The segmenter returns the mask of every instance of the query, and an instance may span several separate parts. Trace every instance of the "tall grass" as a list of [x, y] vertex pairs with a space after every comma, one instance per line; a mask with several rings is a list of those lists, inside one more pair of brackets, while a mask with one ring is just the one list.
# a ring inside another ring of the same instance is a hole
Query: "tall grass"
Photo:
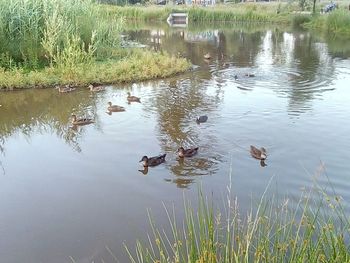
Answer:
[[336, 35], [339, 36], [350, 37], [350, 12], [347, 10], [341, 9], [333, 11], [329, 14], [316, 16], [311, 22], [307, 24], [307, 28], [308, 27], [316, 29], [320, 29], [330, 34]]
[[119, 34], [122, 24], [122, 20], [116, 18], [116, 16], [104, 12], [96, 7], [92, 0], [77, 0], [73, 1], [67, 0], [0, 0], [0, 53], [2, 54], [0, 60], [0, 67], [9, 68], [14, 67], [39, 68], [48, 65], [57, 65], [64, 66], [89, 61], [93, 55], [98, 58], [105, 55], [118, 45], [120, 41]]
[[299, 201], [294, 203], [287, 199], [280, 201], [268, 195], [267, 190], [247, 214], [241, 215], [237, 200], [229, 196], [224, 210], [217, 209], [210, 200], [204, 197], [201, 192], [199, 196], [198, 209], [194, 209], [189, 201], [185, 201], [184, 207], [185, 211], [185, 218], [181, 223], [177, 220], [175, 212], [165, 208], [168, 218], [170, 231], [157, 228], [153, 218], [149, 214], [152, 230], [148, 242], [144, 243], [137, 241], [135, 249], [125, 246], [131, 262], [204, 262], [208, 263], [225, 262], [270, 262], [349, 262], [350, 258], [349, 239], [349, 221], [341, 205], [341, 198], [337, 196], [330, 196], [323, 190], [319, 188], [303, 193]]
[[18, 88], [37, 88], [52, 87], [58, 84], [71, 84], [77, 86], [86, 86], [91, 83], [101, 84], [127, 82], [146, 80], [156, 78], [164, 78], [187, 70], [190, 66], [189, 62], [184, 59], [172, 57], [167, 54], [156, 53], [144, 50], [135, 50], [127, 54], [122, 54], [120, 59], [113, 59], [101, 62], [93, 61], [90, 63], [83, 63], [69, 67], [48, 67], [38, 70], [27, 71], [22, 68], [8, 70], [0, 69], [0, 89], [12, 90]]
[[138, 7], [136, 6], [128, 7], [104, 6], [100, 7], [112, 13], [114, 13], [129, 19], [148, 21], [165, 21], [171, 12], [188, 12], [190, 22], [205, 21], [236, 21], [259, 22], [283, 22], [287, 21], [283, 15], [277, 14], [277, 10], [281, 9], [280, 5], [272, 4], [268, 6], [263, 4], [237, 4], [235, 5], [219, 5], [211, 8], [195, 6], [196, 7], [177, 7], [175, 8], [166, 6], [166, 7], [153, 6], [147, 7]]

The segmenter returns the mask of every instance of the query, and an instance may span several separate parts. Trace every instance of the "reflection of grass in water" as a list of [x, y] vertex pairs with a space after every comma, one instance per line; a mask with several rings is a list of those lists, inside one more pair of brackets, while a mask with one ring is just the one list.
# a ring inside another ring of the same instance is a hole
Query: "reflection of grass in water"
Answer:
[[298, 202], [291, 204], [287, 198], [280, 202], [273, 197], [268, 198], [268, 187], [256, 205], [244, 216], [239, 212], [237, 199], [231, 199], [231, 190], [229, 186], [227, 202], [224, 211], [217, 210], [211, 201], [200, 192], [197, 210], [193, 208], [190, 201], [185, 201], [185, 220], [180, 224], [176, 217], [175, 210], [169, 211], [166, 207], [165, 209], [169, 222], [169, 229], [158, 229], [153, 218], [149, 215], [152, 231], [147, 244], [137, 241], [135, 251], [126, 246], [131, 262], [253, 262], [346, 262], [349, 258], [349, 248], [346, 241], [349, 237], [349, 222], [342, 207], [340, 197], [327, 194], [325, 190], [317, 185], [309, 191], [304, 192]]

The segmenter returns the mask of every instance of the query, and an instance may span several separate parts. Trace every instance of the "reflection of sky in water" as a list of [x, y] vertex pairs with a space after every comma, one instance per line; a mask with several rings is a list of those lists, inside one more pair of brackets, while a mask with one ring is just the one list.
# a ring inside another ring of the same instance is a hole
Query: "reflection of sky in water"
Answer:
[[[4, 261], [37, 262], [61, 262], [68, 255], [82, 262], [91, 261], [105, 255], [105, 245], [122, 254], [121, 240], [133, 240], [149, 228], [145, 208], [151, 208], [154, 216], [162, 223], [167, 220], [161, 216], [162, 203], [180, 205], [183, 201], [181, 189], [188, 189], [185, 194], [195, 200], [199, 184], [219, 202], [224, 198], [231, 169], [234, 195], [238, 196], [242, 208], [248, 207], [252, 196], [260, 196], [272, 176], [279, 194], [299, 198], [301, 187], [310, 185], [313, 177], [322, 162], [336, 191], [348, 202], [348, 172], [350, 168], [347, 158], [349, 146], [350, 116], [348, 83], [350, 79], [349, 60], [333, 58], [327, 44], [316, 40], [310, 33], [288, 33], [276, 30], [260, 31], [231, 30], [223, 29], [204, 36], [215, 36], [215, 40], [203, 41], [203, 35], [191, 32], [193, 41], [186, 41], [184, 32], [153, 31], [153, 36], [146, 30], [132, 36], [137, 40], [152, 46], [149, 41], [171, 53], [185, 55], [201, 67], [192, 72], [159, 81], [123, 85], [109, 86], [105, 92], [93, 95], [85, 89], [63, 95], [54, 90], [33, 90], [5, 93], [0, 95], [0, 143], [2, 151], [0, 155], [0, 231], [0, 251], [7, 251], [2, 256]], [[144, 154], [152, 156], [167, 152], [166, 162], [143, 173], [139, 161]], [[95, 117], [96, 123], [73, 131], [70, 127], [70, 113]], [[263, 168], [258, 161], [251, 158], [248, 147], [252, 144], [266, 147], [268, 152], [267, 166]], [[199, 146], [198, 155], [181, 161], [175, 153], [180, 146]], [[106, 114], [107, 101], [126, 107], [126, 112]], [[142, 103], [126, 104], [126, 91], [141, 97]], [[208, 114], [208, 122], [199, 125], [195, 122], [196, 116]], [[208, 52], [212, 54], [212, 61], [205, 62], [202, 55]], [[324, 185], [328, 180], [321, 176], [318, 180]], [[246, 77], [245, 73], [254, 73], [256, 77]], [[161, 41], [154, 41], [158, 34]], [[178, 209], [179, 217], [183, 211]]]

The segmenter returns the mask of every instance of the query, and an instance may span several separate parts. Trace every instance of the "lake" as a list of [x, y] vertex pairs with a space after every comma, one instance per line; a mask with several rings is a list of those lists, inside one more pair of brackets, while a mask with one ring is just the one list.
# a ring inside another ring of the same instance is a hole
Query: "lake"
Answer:
[[[0, 261], [5, 263], [20, 262], [72, 262], [70, 256], [77, 262], [116, 262], [111, 252], [123, 263], [127, 258], [123, 244], [133, 247], [137, 239], [144, 239], [150, 230], [147, 209], [161, 226], [166, 227], [167, 219], [163, 205], [174, 208], [179, 218], [184, 214], [182, 205], [185, 198], [192, 200], [194, 207], [200, 188], [219, 205], [225, 202], [227, 187], [232, 179], [232, 194], [238, 198], [239, 205], [243, 211], [249, 209], [253, 199], [258, 199], [269, 185], [268, 192], [282, 198], [298, 199], [304, 190], [316, 184], [328, 189], [332, 188], [348, 203], [350, 199], [349, 187], [350, 111], [350, 45], [344, 40], [328, 39], [316, 33], [294, 29], [257, 25], [202, 25], [185, 28], [170, 28], [165, 25], [130, 25], [130, 29], [124, 33], [126, 39], [147, 45], [151, 49], [187, 58], [195, 65], [192, 71], [163, 80], [107, 86], [105, 92], [93, 93], [83, 87], [69, 94], [60, 94], [54, 89], [0, 92]], [[166, 152], [166, 162], [144, 172], [139, 162], [143, 155], [152, 156]], [[249, 145], [267, 148], [268, 157], [264, 166], [250, 156]], [[184, 160], [177, 159], [177, 148], [199, 146], [199, 154]], [[73, 113], [80, 117], [94, 117], [95, 123], [80, 127], [71, 127], [71, 117]], [[108, 101], [126, 108], [125, 112], [106, 114]], [[141, 98], [141, 103], [126, 103], [127, 91]], [[195, 120], [200, 115], [208, 115], [207, 123], [197, 124]], [[211, 60], [202, 59], [205, 53], [211, 53]]]

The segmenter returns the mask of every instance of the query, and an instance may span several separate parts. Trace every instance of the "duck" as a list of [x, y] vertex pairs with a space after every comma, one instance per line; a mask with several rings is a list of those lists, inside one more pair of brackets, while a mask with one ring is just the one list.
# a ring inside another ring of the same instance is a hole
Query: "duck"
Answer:
[[120, 112], [125, 111], [125, 108], [121, 106], [116, 105], [112, 105], [112, 102], [108, 102], [109, 107], [108, 105], [107, 110], [110, 112]]
[[87, 118], [85, 118], [77, 119], [77, 116], [74, 114], [71, 115], [72, 119], [72, 124], [75, 125], [85, 125], [89, 124], [94, 123], [93, 119]]
[[128, 94], [127, 98], [128, 102], [141, 102], [139, 97], [133, 96], [131, 96], [130, 92], [127, 92], [127, 96]]
[[267, 157], [266, 149], [263, 147], [262, 147], [259, 149], [256, 147], [252, 145], [251, 144], [250, 149], [251, 156], [255, 158], [256, 159], [261, 160], [265, 160]]
[[89, 88], [91, 92], [97, 92], [104, 91], [105, 89], [105, 87], [101, 86], [94, 86], [91, 84], [87, 87]]
[[206, 122], [208, 120], [208, 116], [204, 115], [200, 116], [198, 116], [196, 120], [196, 121], [198, 124]]
[[143, 156], [140, 162], [142, 162], [143, 166], [145, 167], [149, 167], [156, 166], [164, 162], [165, 162], [165, 160], [166, 154], [162, 154], [154, 157], [151, 157]]
[[237, 80], [238, 80], [238, 76], [236, 75], [234, 75], [234, 79]]
[[185, 149], [182, 147], [181, 146], [178, 150], [178, 155], [180, 158], [187, 157], [191, 157], [195, 155], [196, 154], [197, 154], [199, 147], [192, 148], [186, 149]]
[[211, 57], [210, 53], [206, 53], [203, 57], [205, 57], [203, 58], [208, 60], [212, 58]]
[[65, 85], [65, 87], [57, 86], [56, 89], [59, 89], [57, 90], [61, 93], [66, 93], [71, 92], [75, 90], [75, 88], [74, 88], [69, 85]]

